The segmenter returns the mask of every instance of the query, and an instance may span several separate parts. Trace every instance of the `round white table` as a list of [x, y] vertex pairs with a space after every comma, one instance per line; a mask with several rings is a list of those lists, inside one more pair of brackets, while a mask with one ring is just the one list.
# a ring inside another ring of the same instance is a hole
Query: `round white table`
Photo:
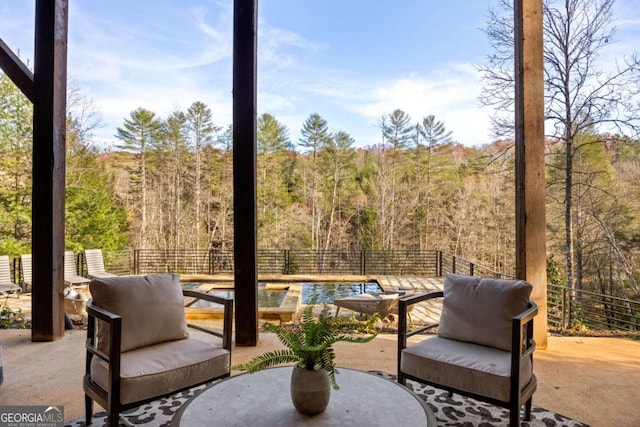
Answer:
[[352, 426], [405, 425], [414, 427], [423, 426], [437, 426], [435, 417], [424, 401], [408, 389], [399, 384], [369, 373], [345, 368], [338, 368], [337, 381], [340, 390], [332, 390], [329, 405], [323, 413], [312, 417], [297, 412], [291, 401], [289, 387], [292, 367], [276, 367], [253, 374], [241, 374], [219, 381], [184, 404], [174, 417], [172, 425], [186, 427], [200, 427], [208, 425], [223, 426], [331, 426]]

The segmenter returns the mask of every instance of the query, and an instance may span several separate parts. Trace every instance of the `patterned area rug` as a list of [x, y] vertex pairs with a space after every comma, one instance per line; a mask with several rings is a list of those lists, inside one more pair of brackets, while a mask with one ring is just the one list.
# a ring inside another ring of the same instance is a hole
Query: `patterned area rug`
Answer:
[[[489, 427], [499, 427], [508, 425], [508, 410], [484, 403], [455, 394], [450, 398], [448, 392], [408, 380], [407, 386], [427, 403], [434, 413], [438, 421], [438, 426]], [[120, 426], [139, 426], [154, 427], [169, 426], [171, 419], [184, 402], [204, 390], [207, 386], [200, 386], [147, 404], [123, 414], [126, 420], [120, 419]], [[532, 410], [532, 420], [528, 422], [522, 422], [521, 427], [590, 427], [585, 424], [533, 405]], [[106, 416], [104, 411], [94, 413], [92, 426], [99, 427], [105, 426]], [[85, 426], [84, 417], [65, 425], [67, 427], [78, 427]], [[376, 371], [372, 373], [390, 380], [396, 380], [395, 375]]]

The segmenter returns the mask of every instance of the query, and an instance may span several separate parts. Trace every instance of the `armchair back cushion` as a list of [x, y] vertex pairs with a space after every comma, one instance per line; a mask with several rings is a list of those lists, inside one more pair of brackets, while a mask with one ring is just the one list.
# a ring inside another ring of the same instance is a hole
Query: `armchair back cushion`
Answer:
[[512, 319], [526, 310], [532, 289], [531, 285], [525, 281], [518, 281], [464, 276], [451, 274], [446, 277], [443, 291], [444, 295], [443, 306], [438, 333], [440, 337], [487, 346], [511, 352], [512, 344]]
[[[163, 274], [159, 275], [114, 277], [110, 278], [94, 278], [90, 283], [89, 287], [95, 305], [122, 317], [122, 333], [121, 352], [173, 340], [182, 339], [189, 337], [185, 315], [184, 300], [178, 274]], [[109, 353], [109, 327], [103, 322], [99, 322], [98, 333], [98, 349], [105, 353]]]

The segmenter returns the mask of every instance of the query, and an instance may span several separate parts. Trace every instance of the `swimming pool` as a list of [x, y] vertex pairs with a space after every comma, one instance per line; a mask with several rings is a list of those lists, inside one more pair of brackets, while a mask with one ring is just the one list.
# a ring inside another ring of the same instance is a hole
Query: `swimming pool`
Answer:
[[[332, 304], [335, 299], [370, 292], [381, 292], [382, 290], [378, 284], [374, 282], [358, 283], [337, 283], [315, 282], [302, 282], [301, 304], [309, 304], [315, 296], [317, 304]], [[280, 307], [288, 291], [287, 287], [288, 283], [278, 283], [276, 287], [272, 284], [258, 283], [258, 303], [259, 307]], [[233, 298], [234, 293], [232, 289], [215, 289], [216, 283], [211, 284], [214, 289], [208, 293], [230, 298]], [[183, 287], [190, 289], [197, 289], [202, 283], [183, 283]], [[212, 305], [205, 301], [198, 301], [191, 307], [205, 307]]]
[[332, 304], [335, 299], [371, 292], [383, 292], [378, 284], [374, 282], [364, 283], [334, 283], [312, 282], [303, 283], [302, 292], [302, 304], [309, 304], [315, 295], [317, 299], [317, 304]]

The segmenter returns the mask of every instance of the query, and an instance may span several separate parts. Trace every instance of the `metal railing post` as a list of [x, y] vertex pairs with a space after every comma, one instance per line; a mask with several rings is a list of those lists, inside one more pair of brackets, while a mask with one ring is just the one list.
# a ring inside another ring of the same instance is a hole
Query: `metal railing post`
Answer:
[[134, 249], [133, 256], [133, 266], [134, 274], [137, 275], [139, 274], [139, 264], [140, 250], [138, 249]]
[[452, 273], [455, 274], [456, 274], [456, 256], [454, 255], [452, 255]]
[[568, 288], [567, 291], [567, 303], [566, 301], [567, 307], [567, 329], [571, 329], [572, 327], [574, 313], [573, 312], [572, 306], [575, 299], [575, 294], [573, 290]]
[[474, 276], [475, 266], [475, 264], [474, 263], [470, 263], [469, 270], [469, 274], [470, 276]]
[[290, 255], [290, 250], [285, 249], [284, 251], [283, 249], [283, 257], [284, 269], [283, 267], [284, 274], [291, 274]]
[[565, 286], [562, 290], [561, 305], [561, 312], [562, 316], [561, 327], [563, 330], [567, 328], [567, 308], [568, 290]]
[[84, 261], [83, 252], [80, 252], [76, 254], [76, 274], [82, 276], [84, 276]]
[[19, 258], [13, 258], [11, 261], [11, 270], [10, 274], [11, 282], [15, 284], [19, 284], [21, 283], [20, 279], [20, 275], [18, 267], [18, 262]]

